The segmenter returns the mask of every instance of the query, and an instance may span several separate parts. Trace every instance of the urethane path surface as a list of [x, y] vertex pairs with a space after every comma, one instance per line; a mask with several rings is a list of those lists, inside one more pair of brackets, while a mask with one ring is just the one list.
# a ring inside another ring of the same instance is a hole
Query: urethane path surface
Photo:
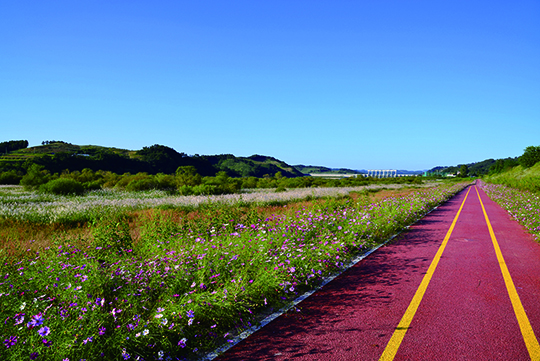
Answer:
[[[540, 360], [540, 346], [535, 335], [540, 336], [540, 246], [499, 206], [488, 198], [483, 191], [473, 185], [467, 188], [414, 225], [394, 241], [355, 265], [298, 305], [300, 312], [286, 313], [223, 354], [216, 360], [501, 360]], [[488, 219], [493, 231], [490, 235]]]

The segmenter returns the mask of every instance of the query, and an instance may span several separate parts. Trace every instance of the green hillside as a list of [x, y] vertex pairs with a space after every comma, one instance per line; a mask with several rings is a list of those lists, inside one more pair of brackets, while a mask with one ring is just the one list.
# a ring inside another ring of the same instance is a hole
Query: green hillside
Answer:
[[77, 145], [62, 141], [47, 141], [38, 146], [27, 147], [27, 141], [12, 141], [0, 143], [4, 149], [0, 156], [0, 172], [12, 171], [22, 176], [33, 163], [42, 166], [51, 173], [60, 173], [66, 170], [73, 171], [81, 171], [85, 169], [108, 171], [119, 174], [144, 172], [150, 174], [172, 174], [181, 166], [193, 166], [201, 176], [214, 176], [220, 171], [224, 171], [231, 177], [262, 177], [266, 175], [273, 176], [280, 171], [284, 177], [298, 177], [304, 175], [293, 167], [282, 161], [269, 156], [254, 155], [250, 157], [237, 157], [231, 154], [222, 155], [190, 156], [163, 145], [155, 145], [138, 150], [131, 150], [93, 145]]
[[483, 178], [487, 182], [496, 184], [500, 184], [514, 188], [536, 192], [540, 192], [540, 162], [537, 162], [534, 166], [527, 168], [520, 165], [502, 171], [502, 172], [490, 175]]
[[272, 157], [267, 156], [255, 155], [248, 157], [237, 157], [231, 154], [223, 154], [221, 155], [204, 156], [203, 158], [209, 161], [214, 167], [220, 171], [224, 171], [232, 177], [256, 177], [260, 178], [266, 176], [272, 176], [279, 172], [286, 177], [299, 177], [304, 175], [293, 167], [284, 162]]
[[522, 190], [527, 190], [540, 193], [540, 146], [530, 146], [525, 149], [523, 154], [518, 158], [508, 158], [499, 160], [491, 167], [488, 175], [483, 178], [487, 182], [499, 184]]
[[[497, 162], [493, 159], [487, 159], [479, 162], [465, 164], [468, 168], [470, 176], [480, 176], [489, 173], [490, 168]], [[459, 164], [454, 166], [438, 166], [431, 169], [426, 173], [457, 174], [463, 164]]]

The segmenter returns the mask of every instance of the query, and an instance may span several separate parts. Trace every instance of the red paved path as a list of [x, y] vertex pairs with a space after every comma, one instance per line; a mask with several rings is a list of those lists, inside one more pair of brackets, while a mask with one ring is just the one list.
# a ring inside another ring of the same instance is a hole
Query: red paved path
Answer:
[[[298, 305], [301, 311], [281, 316], [222, 355], [219, 360], [378, 360], [405, 312], [445, 236], [465, 196], [463, 191], [413, 226], [396, 240], [356, 265]], [[394, 360], [526, 360], [530, 359], [513, 310], [475, 188], [472, 187], [455, 227], [425, 294]], [[536, 335], [540, 335], [540, 246], [502, 209], [479, 190], [484, 205], [503, 255], [530, 323]]]

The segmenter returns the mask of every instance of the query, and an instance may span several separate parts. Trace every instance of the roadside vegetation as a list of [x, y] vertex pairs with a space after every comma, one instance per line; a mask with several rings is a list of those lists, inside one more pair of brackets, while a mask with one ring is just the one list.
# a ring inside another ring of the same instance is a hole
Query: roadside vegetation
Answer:
[[496, 163], [490, 170], [489, 175], [485, 176], [479, 184], [489, 197], [509, 212], [510, 215], [521, 224], [538, 240], [540, 236], [540, 146], [530, 146], [525, 149], [523, 155], [516, 160], [510, 158]]
[[500, 172], [492, 174], [483, 178], [487, 182], [502, 185], [520, 190], [538, 193], [540, 192], [540, 162], [539, 162], [529, 167], [525, 167], [522, 165], [518, 165], [504, 169]]
[[540, 240], [540, 196], [538, 192], [533, 192], [526, 190], [522, 190], [498, 184], [491, 184], [480, 181], [479, 184], [480, 188], [484, 190], [488, 196], [506, 210], [517, 221], [522, 225], [534, 236], [536, 240]]
[[[412, 186], [402, 187], [383, 184], [369, 188], [318, 188], [298, 189], [282, 192], [268, 191], [205, 197], [171, 195], [164, 191], [122, 192], [99, 190], [80, 196], [53, 195], [9, 187], [1, 187], [3, 233], [0, 255], [0, 311], [4, 324], [1, 330], [0, 360], [30, 359], [109, 360], [136, 359], [153, 360], [168, 359], [195, 359], [229, 341], [235, 335], [261, 320], [263, 315], [278, 309], [302, 293], [319, 285], [325, 277], [340, 270], [353, 258], [387, 239], [463, 188], [467, 183], [452, 181], [430, 187]], [[51, 231], [38, 239], [17, 239], [16, 234], [38, 232], [44, 229]]]

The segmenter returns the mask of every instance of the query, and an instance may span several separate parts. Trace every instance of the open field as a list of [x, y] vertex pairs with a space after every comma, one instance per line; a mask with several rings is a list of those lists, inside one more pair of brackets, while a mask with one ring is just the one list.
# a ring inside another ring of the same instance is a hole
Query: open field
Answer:
[[[5, 345], [0, 348], [0, 359], [14, 360], [39, 357], [45, 359], [126, 359], [195, 358], [217, 347], [258, 320], [257, 315], [277, 309], [304, 292], [317, 286], [323, 278], [337, 271], [353, 257], [368, 250], [424, 215], [433, 207], [449, 198], [467, 184], [463, 183], [426, 188], [375, 191], [367, 189], [311, 189], [277, 193], [268, 192], [216, 197], [171, 197], [164, 193], [139, 193], [135, 195], [101, 193], [79, 198], [69, 197], [62, 198], [22, 193], [15, 188], [2, 188], [2, 221], [23, 232], [25, 226], [50, 227], [51, 233], [40, 240], [2, 240], [0, 293], [1, 317], [6, 321], [0, 335]], [[53, 233], [56, 226], [64, 235]]]
[[[294, 189], [277, 193], [273, 189], [263, 190], [259, 189], [255, 191], [239, 194], [234, 194], [203, 196], [172, 196], [164, 191], [124, 192], [109, 190], [90, 191], [85, 197], [73, 196], [61, 196], [24, 191], [21, 186], [0, 186], [0, 218], [4, 218], [43, 223], [85, 222], [97, 218], [105, 212], [116, 212], [129, 210], [152, 208], [195, 207], [202, 205], [219, 203], [228, 204], [248, 203], [267, 204], [285, 202], [296, 199], [330, 197], [341, 195], [346, 195], [350, 192], [366, 191], [382, 189], [395, 189], [404, 188], [404, 185], [396, 184], [374, 184], [366, 186], [350, 187], [308, 188]], [[432, 187], [438, 183], [433, 182], [415, 186], [416, 188]]]
[[[239, 205], [243, 208], [256, 207], [260, 209], [271, 206], [280, 206], [300, 200], [351, 195], [355, 197], [359, 194], [368, 194], [372, 197], [383, 195], [392, 195], [387, 190], [400, 190], [400, 192], [407, 192], [424, 187], [432, 187], [438, 184], [434, 182], [408, 187], [400, 184], [380, 185], [376, 184], [358, 187], [338, 188], [313, 188], [297, 189], [276, 193], [272, 189], [252, 191], [246, 193], [211, 196], [172, 196], [164, 191], [129, 192], [108, 190], [92, 191], [86, 196], [59, 196], [25, 191], [19, 186], [0, 186], [0, 247], [11, 249], [21, 243], [32, 240], [43, 246], [47, 245], [45, 241], [55, 238], [67, 238], [71, 239], [86, 238], [92, 235], [87, 226], [104, 217], [126, 217], [130, 219], [132, 237], [138, 240], [139, 230], [134, 221], [148, 209], [175, 210], [176, 218], [193, 218], [209, 212], [217, 207], [231, 207], [236, 210]], [[284, 210], [278, 208], [278, 213]]]

